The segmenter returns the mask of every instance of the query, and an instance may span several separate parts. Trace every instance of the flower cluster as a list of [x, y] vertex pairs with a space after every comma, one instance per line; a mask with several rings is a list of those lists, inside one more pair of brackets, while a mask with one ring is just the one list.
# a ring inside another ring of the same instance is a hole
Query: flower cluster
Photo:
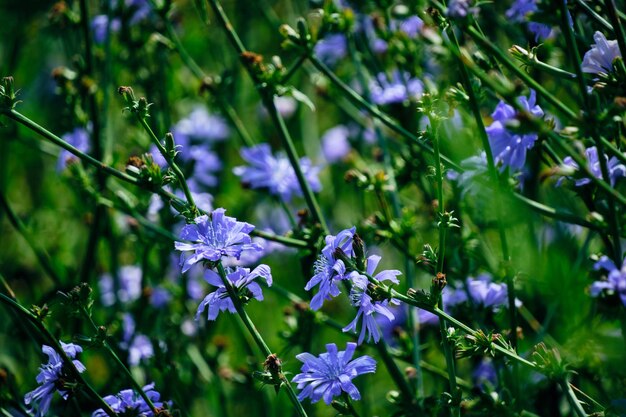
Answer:
[[[533, 147], [539, 135], [533, 133], [528, 133], [522, 134], [511, 131], [507, 124], [517, 122], [517, 112], [512, 106], [500, 101], [492, 115], [493, 123], [486, 128], [490, 143], [496, 163], [500, 163], [502, 171], [508, 167], [514, 171], [521, 169], [525, 163], [527, 151]], [[543, 116], [544, 112], [536, 103], [536, 93], [531, 89], [529, 98], [523, 97], [518, 97], [517, 101], [530, 115], [538, 118]]]
[[142, 271], [140, 267], [135, 265], [128, 265], [120, 267], [117, 273], [118, 282], [114, 283], [114, 277], [108, 273], [102, 275], [98, 283], [101, 294], [101, 301], [104, 306], [111, 306], [118, 302], [123, 304], [130, 303], [140, 298], [142, 291]]
[[371, 98], [374, 103], [381, 105], [401, 103], [413, 99], [419, 99], [422, 95], [424, 91], [423, 83], [419, 79], [411, 78], [409, 74], [395, 70], [389, 78], [384, 72], [377, 75], [376, 80], [370, 83]]
[[357, 346], [355, 343], [347, 343], [346, 351], [338, 351], [336, 344], [332, 343], [326, 345], [327, 352], [321, 354], [317, 357], [309, 353], [301, 353], [295, 357], [303, 363], [300, 373], [293, 378], [293, 382], [298, 384], [298, 389], [302, 390], [297, 398], [301, 401], [309, 397], [312, 403], [318, 402], [322, 398], [327, 405], [331, 403], [334, 397], [338, 396], [343, 392], [347, 393], [352, 400], [360, 400], [360, 393], [352, 381], [355, 377], [367, 373], [374, 373], [376, 369], [376, 363], [374, 359], [366, 355], [352, 359]]
[[[240, 177], [243, 184], [254, 189], [267, 189], [271, 194], [279, 197], [286, 202], [290, 201], [293, 195], [302, 195], [302, 191], [294, 170], [286, 155], [280, 153], [274, 156], [268, 144], [262, 144], [249, 148], [242, 148], [241, 152], [242, 158], [251, 165], [235, 167], [233, 172]], [[312, 164], [308, 158], [300, 158], [300, 166], [311, 189], [316, 192], [321, 190], [318, 174], [320, 169]]]
[[[42, 350], [48, 357], [48, 363], [43, 365], [39, 369], [40, 371], [35, 380], [41, 385], [39, 387], [25, 395], [24, 400], [26, 405], [32, 405], [31, 412], [35, 412], [35, 417], [45, 416], [49, 410], [54, 393], [57, 392], [66, 400], [69, 396], [69, 392], [65, 385], [65, 381], [71, 380], [71, 377], [69, 377], [62, 358], [51, 346], [43, 345]], [[82, 347], [77, 344], [60, 342], [62, 348], [69, 359], [71, 359], [77, 371], [81, 373], [87, 369], [79, 360], [75, 359], [78, 353], [82, 352]]]
[[[518, 23], [527, 21], [529, 16], [531, 16], [538, 11], [538, 0], [516, 0], [506, 12], [506, 17], [512, 21]], [[545, 24], [532, 21], [528, 21], [528, 28], [535, 36], [535, 41], [538, 42], [542, 39], [546, 39], [552, 36], [553, 32], [551, 27]]]
[[[110, 406], [112, 410], [120, 415], [126, 416], [126, 415], [146, 417], [154, 417], [155, 415], [150, 407], [140, 395], [131, 389], [125, 389], [114, 395], [108, 395], [103, 398], [106, 403]], [[154, 388], [155, 384], [151, 383], [141, 388], [145, 393], [157, 410], [163, 409], [164, 404], [160, 399], [160, 394]], [[97, 409], [92, 415], [92, 417], [106, 417], [109, 415], [102, 409]]]

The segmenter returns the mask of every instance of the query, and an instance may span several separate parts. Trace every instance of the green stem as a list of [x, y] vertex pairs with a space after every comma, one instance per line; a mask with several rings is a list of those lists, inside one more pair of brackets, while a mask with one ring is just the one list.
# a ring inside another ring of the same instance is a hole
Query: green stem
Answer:
[[[341, 90], [350, 101], [358, 107], [364, 109], [379, 120], [386, 126], [393, 131], [410, 140], [415, 144], [428, 153], [433, 154], [433, 148], [421, 141], [414, 135], [394, 121], [391, 117], [381, 111], [375, 106], [370, 103], [346, 84], [332, 71], [314, 55], [310, 55], [309, 59], [313, 66], [329, 78], [332, 83]], [[462, 172], [462, 169], [448, 157], [442, 155], [441, 158], [447, 167]]]
[[34, 315], [28, 310], [16, 301], [4, 294], [0, 293], [0, 302], [10, 307], [19, 314], [26, 318], [40, 333], [50, 344], [61, 357], [75, 379], [85, 386], [88, 393], [110, 417], [116, 417], [118, 416], [97, 392], [91, 386], [77, 369], [73, 362], [67, 355], [56, 338], [48, 330], [39, 318]]
[[[233, 304], [240, 318], [263, 354], [266, 358], [272, 355], [272, 352], [257, 329], [245, 310], [240, 298], [232, 284], [228, 278], [221, 261], [217, 261], [217, 267], [218, 273]], [[287, 393], [299, 416], [304, 417], [308, 417], [294, 390], [290, 382], [282, 372], [278, 373], [282, 384], [286, 389]]]
[[578, 417], [587, 417], [587, 414], [581, 404], [571, 386], [566, 376], [563, 380], [559, 381], [559, 384], [564, 392], [565, 392], [568, 398], [569, 402], [571, 406], [574, 410]]
[[180, 168], [169, 153], [161, 143], [145, 119], [137, 113], [137, 119], [148, 134], [151, 140], [156, 146], [174, 173], [174, 174], [178, 180], [180, 186], [183, 191], [192, 212], [196, 212], [198, 210], [183, 173]]
[[353, 417], [360, 417], [353, 405], [349, 395], [346, 392], [342, 392], [342, 397], [344, 401], [346, 406]]
[[25, 226], [10, 206], [7, 201], [3, 192], [0, 190], [0, 206], [5, 212], [10, 222], [15, 229], [24, 239], [34, 253], [43, 269], [52, 280], [56, 287], [61, 287], [63, 283], [59, 275], [53, 266], [51, 259], [49, 255], [44, 248], [40, 247], [27, 231]]
[[613, 32], [613, 26], [594, 10], [583, 0], [575, 0], [578, 5], [592, 18], [599, 24], [603, 26], [607, 30]]
[[606, 10], [608, 14], [615, 32], [621, 56], [626, 58], [626, 35], [624, 31], [623, 27], [619, 20], [618, 11], [614, 0], [605, 0], [604, 2]]

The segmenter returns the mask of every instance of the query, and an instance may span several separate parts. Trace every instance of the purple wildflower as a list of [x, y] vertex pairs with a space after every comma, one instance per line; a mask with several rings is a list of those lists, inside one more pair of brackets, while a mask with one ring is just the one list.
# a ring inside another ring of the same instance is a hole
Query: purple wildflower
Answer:
[[[255, 280], [258, 278], [264, 279], [268, 286], [272, 286], [272, 278], [270, 269], [267, 265], [261, 264], [251, 271], [247, 268], [237, 268], [233, 271], [227, 271], [227, 277], [238, 294], [261, 301], [263, 300], [263, 295], [261, 287]], [[200, 304], [197, 310], [196, 321], [208, 305], [208, 320], [215, 320], [220, 311], [228, 311], [232, 313], [237, 313], [232, 300], [229, 296], [220, 276], [215, 272], [208, 269], [205, 273], [205, 280], [210, 284], [217, 287], [216, 291], [208, 294]]]
[[[394, 320], [394, 315], [389, 307], [389, 303], [398, 305], [399, 301], [394, 299], [374, 300], [369, 292], [369, 281], [368, 277], [357, 272], [353, 272], [348, 275], [353, 284], [350, 295], [352, 305], [358, 308], [357, 314], [354, 320], [347, 326], [342, 329], [345, 332], [352, 331], [356, 332], [358, 323], [362, 317], [363, 322], [361, 330], [358, 340], [358, 344], [362, 343], [367, 335], [368, 342], [372, 337], [376, 344], [380, 339], [380, 333], [374, 313], [377, 313], [385, 317], [390, 321]], [[397, 276], [402, 273], [397, 270], [384, 270], [373, 277], [380, 282], [387, 281], [397, 284], [399, 283]], [[379, 255], [372, 255], [367, 258], [366, 272], [370, 276], [372, 276], [381, 258]]]
[[[510, 8], [505, 13], [506, 17], [513, 22], [519, 23], [527, 21], [529, 17], [538, 11], [538, 0], [516, 0]], [[535, 35], [535, 41], [538, 42], [542, 39], [549, 39], [554, 33], [551, 27], [545, 24], [537, 22], [529, 21], [528, 24], [528, 30]], [[571, 16], [568, 15], [568, 18], [571, 22]]]
[[[149, 406], [141, 396], [131, 389], [125, 389], [114, 395], [110, 395], [103, 397], [104, 401], [117, 413], [121, 415], [128, 415], [146, 417], [153, 417], [154, 414]], [[160, 401], [160, 394], [154, 390], [155, 383], [152, 383], [142, 388], [155, 407], [158, 409], [164, 408], [164, 403]], [[108, 417], [107, 413], [102, 409], [97, 409], [92, 415], [92, 417]]]
[[181, 144], [202, 143], [222, 141], [228, 138], [230, 134], [230, 130], [228, 125], [224, 119], [219, 116], [209, 113], [205, 107], [201, 106], [196, 106], [187, 117], [182, 119], [172, 128], [172, 132]]
[[594, 270], [606, 270], [608, 273], [607, 280], [599, 281], [595, 281], [591, 286], [590, 291], [591, 297], [598, 297], [601, 293], [605, 292], [609, 294], [617, 294], [620, 298], [621, 302], [626, 306], [626, 258], [624, 261], [620, 269], [618, 269], [614, 262], [610, 260], [607, 256], [602, 256], [598, 262], [594, 266]]
[[370, 86], [372, 101], [377, 104], [383, 105], [403, 102], [412, 99], [417, 99], [422, 96], [424, 89], [422, 82], [418, 79], [412, 78], [406, 73], [401, 73], [397, 70], [393, 72], [390, 81], [385, 73], [381, 73], [377, 75], [377, 82], [371, 82]]
[[[81, 152], [88, 152], [90, 147], [89, 142], [89, 134], [88, 130], [82, 127], [77, 127], [72, 132], [64, 134], [61, 138], [65, 141]], [[69, 161], [76, 158], [76, 156], [64, 149], [60, 152], [57, 164], [57, 171], [59, 172], [66, 168]]]
[[[513, 170], [520, 170], [524, 165], [527, 151], [533, 147], [538, 137], [536, 133], [522, 134], [514, 133], [507, 128], [507, 123], [514, 121], [517, 115], [516, 111], [512, 106], [500, 101], [492, 115], [494, 122], [486, 129], [495, 159], [496, 164], [501, 162], [503, 170], [509, 167]], [[536, 93], [531, 89], [529, 98], [521, 96], [517, 98], [519, 104], [523, 106], [524, 110], [535, 117], [542, 117], [544, 113], [542, 109], [536, 104]]]
[[[66, 401], [70, 393], [65, 389], [64, 381], [66, 378], [63, 359], [52, 347], [43, 344], [42, 352], [48, 356], [48, 363], [43, 365], [39, 369], [40, 371], [35, 380], [41, 385], [25, 395], [24, 400], [26, 405], [32, 405], [30, 412], [35, 412], [35, 417], [40, 417], [46, 415], [50, 407], [51, 402], [55, 392], [58, 392]], [[75, 359], [78, 353], [82, 352], [82, 347], [71, 343], [67, 344], [60, 342], [62, 348], [69, 359], [71, 359], [78, 372], [82, 373], [87, 369], [79, 360]]]
[[447, 16], [451, 18], [461, 19], [466, 17], [471, 14], [471, 15], [475, 15], [479, 12], [477, 7], [472, 7], [472, 0], [451, 0], [448, 4]]
[[101, 301], [104, 306], [112, 306], [117, 300], [121, 303], [129, 303], [139, 299], [142, 293], [141, 281], [142, 277], [142, 269], [138, 266], [130, 265], [119, 267], [118, 274], [119, 281], [116, 294], [115, 289], [114, 278], [108, 273], [101, 276], [98, 284], [101, 294]]
[[[287, 157], [283, 154], [272, 155], [269, 144], [261, 144], [250, 148], [242, 148], [241, 155], [250, 165], [235, 167], [233, 171], [236, 175], [240, 177], [242, 182], [253, 189], [267, 188], [272, 195], [280, 196], [285, 202], [290, 201], [293, 195], [302, 195], [302, 191], [294, 170]], [[318, 177], [319, 168], [312, 165], [310, 160], [306, 157], [300, 159], [300, 165], [304, 175], [309, 185], [313, 191], [317, 191], [321, 190], [321, 184]]]
[[161, 286], [156, 286], [158, 287], [152, 288], [149, 299], [150, 305], [156, 308], [163, 308], [171, 301], [172, 297], [171, 293], [165, 288]]
[[107, 36], [107, 29], [109, 29], [111, 33], [118, 32], [121, 28], [121, 22], [119, 18], [112, 19], [109, 26], [109, 20], [107, 15], [97, 15], [92, 19], [91, 26], [93, 33], [93, 38], [95, 43], [100, 44], [105, 43]]
[[347, 343], [346, 351], [338, 351], [336, 344], [332, 343], [326, 345], [327, 352], [321, 354], [317, 357], [309, 353], [301, 353], [295, 357], [303, 363], [300, 374], [296, 375], [293, 380], [301, 391], [297, 398], [301, 401], [309, 397], [312, 403], [318, 402], [322, 398], [327, 405], [331, 403], [334, 397], [339, 396], [342, 391], [347, 393], [352, 400], [360, 400], [360, 393], [352, 381], [355, 377], [367, 373], [374, 373], [376, 369], [376, 361], [367, 355], [351, 360], [357, 347], [356, 343]]
[[598, 31], [596, 31], [593, 36], [595, 43], [591, 45], [591, 49], [585, 53], [581, 67], [583, 72], [595, 74], [607, 74], [613, 72], [613, 63], [616, 58], [621, 57], [621, 55], [618, 44], [616, 40], [607, 40], [604, 34]]
[[[616, 157], [612, 157], [609, 159], [605, 154], [604, 157], [607, 161], [607, 167], [609, 174], [611, 185], [614, 186], [618, 178], [626, 176], [626, 166], [620, 163]], [[586, 149], [585, 153], [587, 161], [587, 167], [596, 178], [602, 178], [602, 174], [597, 149], [594, 145]], [[564, 166], [571, 168], [575, 171], [580, 168], [570, 155], [563, 160]], [[591, 178], [581, 178], [575, 180], [575, 186], [582, 186], [591, 183]], [[557, 184], [561, 184], [562, 180], [561, 178]]]
[[135, 321], [130, 313], [126, 313], [123, 317], [122, 327], [123, 331], [123, 339], [119, 346], [123, 349], [128, 350], [128, 364], [132, 366], [137, 366], [143, 360], [151, 358], [154, 356], [154, 348], [149, 338], [145, 335], [139, 333], [135, 333]]
[[[190, 182], [197, 183], [207, 187], [211, 187], [216, 186], [218, 182], [215, 174], [222, 169], [222, 165], [220, 159], [217, 154], [207, 148], [206, 145], [199, 145], [197, 146], [191, 146], [188, 152], [189, 152], [190, 161], [194, 162], [192, 178], [190, 178]], [[199, 187], [195, 187], [197, 192]]]
[[508, 299], [508, 286], [504, 283], [493, 283], [490, 274], [482, 274], [475, 278], [470, 277], [467, 281], [468, 290], [472, 301], [485, 307], [498, 308], [498, 307], [506, 304]]
[[340, 161], [348, 155], [351, 149], [349, 138], [351, 133], [349, 128], [343, 125], [338, 125], [326, 131], [321, 137], [322, 145], [322, 149], [324, 156], [328, 162], [333, 163]]
[[338, 281], [346, 278], [346, 267], [342, 260], [336, 259], [334, 254], [337, 249], [340, 249], [349, 257], [353, 255], [352, 245], [356, 226], [349, 229], [342, 230], [337, 236], [328, 235], [325, 240], [326, 244], [319, 257], [314, 264], [314, 270], [315, 274], [308, 282], [305, 287], [305, 290], [309, 291], [314, 287], [319, 285], [318, 293], [312, 298], [310, 305], [312, 310], [317, 310], [321, 308], [325, 300], [329, 300], [341, 293], [338, 287]]
[[347, 55], [347, 40], [345, 34], [331, 34], [318, 41], [314, 48], [315, 55], [323, 62], [328, 65], [333, 66], [339, 61]]
[[397, 30], [405, 34], [412, 39], [416, 38], [422, 29], [424, 25], [424, 23], [422, 19], [415, 15], [411, 15], [405, 19], [399, 20], [394, 19], [390, 22], [390, 26], [392, 30]]
[[234, 217], [224, 216], [225, 209], [219, 208], [212, 212], [210, 217], [206, 215], [200, 216], [195, 219], [195, 223], [184, 226], [180, 235], [181, 240], [191, 241], [193, 243], [181, 242], [175, 242], [175, 249], [181, 251], [194, 251], [193, 255], [187, 257], [181, 253], [181, 264], [183, 274], [197, 263], [203, 260], [212, 261], [218, 261], [224, 256], [232, 256], [239, 258], [244, 250], [262, 250], [261, 246], [252, 242], [249, 233], [255, 228], [251, 224], [237, 221]]
[[475, 385], [484, 390], [486, 386], [496, 387], [498, 380], [497, 372], [492, 360], [489, 358], [483, 358], [481, 361], [472, 373], [472, 379]]

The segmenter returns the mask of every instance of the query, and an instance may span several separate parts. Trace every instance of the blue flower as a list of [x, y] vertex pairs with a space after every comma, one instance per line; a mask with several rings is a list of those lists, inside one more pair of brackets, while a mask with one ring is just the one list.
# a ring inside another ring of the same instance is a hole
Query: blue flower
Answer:
[[[509, 167], [513, 170], [520, 170], [524, 165], [527, 151], [533, 147], [538, 137], [536, 133], [522, 134], [514, 133], [507, 128], [507, 124], [514, 121], [517, 115], [516, 111], [512, 106], [500, 101], [492, 115], [494, 121], [486, 130], [496, 163], [502, 163], [502, 170]], [[539, 117], [543, 116], [544, 112], [536, 103], [536, 93], [531, 89], [529, 98], [521, 97], [517, 98], [519, 104], [530, 114], [535, 117]]]
[[333, 66], [339, 61], [347, 55], [347, 40], [345, 34], [330, 34], [316, 43], [314, 50], [315, 55], [323, 62], [328, 65]]
[[349, 138], [351, 133], [349, 127], [342, 125], [338, 125], [326, 131], [321, 137], [322, 149], [324, 156], [328, 162], [333, 163], [337, 162], [345, 158], [349, 153], [351, 149]]
[[[32, 405], [30, 412], [35, 412], [36, 417], [44, 416], [48, 411], [55, 392], [57, 392], [66, 400], [70, 394], [65, 387], [64, 382], [67, 378], [63, 360], [59, 354], [51, 346], [43, 345], [42, 350], [48, 357], [48, 363], [40, 367], [36, 380], [40, 385], [39, 387], [25, 395], [24, 400], [26, 405]], [[61, 346], [65, 353], [80, 373], [84, 372], [86, 368], [79, 360], [75, 359], [78, 353], [82, 352], [82, 347], [71, 343], [66, 344], [60, 341]]]
[[497, 371], [492, 360], [489, 358], [483, 358], [481, 361], [472, 373], [472, 378], [474, 385], [478, 386], [483, 391], [488, 387], [494, 387], [497, 385], [498, 379]]
[[322, 307], [324, 301], [335, 297], [341, 293], [338, 287], [338, 282], [345, 278], [346, 268], [342, 260], [336, 259], [334, 254], [337, 249], [340, 249], [349, 257], [353, 255], [352, 245], [356, 226], [349, 229], [342, 230], [337, 236], [327, 235], [325, 242], [326, 244], [319, 257], [314, 264], [314, 270], [315, 274], [308, 282], [305, 287], [305, 290], [309, 291], [314, 287], [319, 285], [318, 293], [312, 298], [310, 305], [312, 310], [317, 310]]
[[[506, 17], [512, 21], [518, 23], [526, 21], [529, 15], [531, 15], [538, 11], [537, 0], [516, 0], [510, 8], [505, 13]], [[552, 28], [546, 24], [530, 21], [528, 24], [528, 30], [532, 32], [535, 36], [535, 41], [538, 42], [542, 39], [547, 39], [553, 35]], [[568, 13], [568, 18], [571, 22], [571, 17]]]
[[422, 96], [424, 89], [422, 82], [418, 79], [412, 78], [406, 73], [401, 73], [397, 70], [392, 73], [390, 80], [384, 72], [377, 75], [377, 81], [370, 82], [371, 97], [373, 102], [380, 105], [399, 103], [412, 99], [417, 99]]
[[[84, 153], [88, 152], [90, 147], [89, 140], [89, 134], [88, 130], [82, 127], [77, 127], [72, 132], [63, 134], [62, 139], [78, 150]], [[57, 164], [57, 171], [59, 172], [66, 168], [68, 162], [77, 158], [74, 154], [64, 149], [60, 152]]]
[[460, 19], [464, 18], [471, 14], [475, 16], [478, 12], [478, 7], [471, 7], [471, 0], [451, 0], [448, 4], [447, 16], [451, 18], [455, 18]]
[[[102, 398], [117, 414], [141, 417], [153, 417], [154, 414], [149, 406], [141, 396], [131, 389], [125, 389], [114, 395], [109, 395]], [[160, 394], [154, 390], [155, 383], [152, 383], [142, 388], [146, 395], [157, 409], [163, 409], [164, 403], [160, 401]], [[92, 415], [92, 417], [108, 417], [107, 413], [102, 409], [97, 409]]]
[[613, 63], [616, 58], [621, 57], [621, 55], [618, 44], [616, 40], [607, 40], [603, 33], [596, 31], [593, 36], [595, 43], [591, 45], [591, 49], [585, 53], [581, 67], [583, 72], [595, 74], [607, 74], [613, 72]]
[[352, 360], [357, 345], [353, 343], [347, 343], [346, 351], [338, 351], [336, 344], [332, 343], [326, 345], [327, 352], [321, 354], [317, 357], [309, 353], [301, 353], [295, 357], [303, 363], [300, 374], [296, 375], [293, 380], [301, 391], [297, 398], [301, 401], [308, 397], [313, 404], [322, 398], [326, 404], [330, 404], [334, 398], [340, 395], [342, 391], [347, 393], [352, 400], [360, 400], [360, 393], [352, 381], [355, 377], [367, 373], [374, 373], [376, 369], [376, 360], [366, 355], [362, 356]]
[[405, 34], [412, 39], [416, 38], [422, 29], [424, 25], [424, 23], [422, 19], [415, 15], [412, 15], [408, 17], [400, 20], [392, 19], [390, 23], [390, 28], [395, 31], [399, 31]]
[[140, 298], [142, 293], [142, 287], [141, 283], [142, 277], [142, 271], [139, 266], [131, 265], [127, 265], [119, 268], [118, 273], [119, 282], [117, 284], [117, 293], [115, 290], [114, 278], [109, 274], [102, 275], [98, 283], [101, 294], [101, 301], [104, 306], [112, 306], [117, 301], [121, 303], [130, 303]]
[[[363, 321], [361, 330], [358, 340], [358, 344], [362, 343], [367, 335], [368, 342], [372, 337], [376, 343], [380, 340], [380, 331], [377, 324], [375, 313], [379, 314], [387, 318], [388, 322], [394, 320], [394, 315], [389, 307], [389, 303], [398, 305], [399, 301], [394, 299], [374, 300], [369, 292], [369, 286], [370, 282], [367, 276], [359, 274], [358, 272], [352, 272], [348, 276], [353, 285], [351, 290], [350, 297], [352, 305], [358, 308], [357, 314], [354, 320], [347, 326], [342, 329], [345, 332], [352, 331], [356, 332], [359, 321]], [[381, 257], [377, 255], [371, 255], [367, 259], [366, 273], [381, 282], [386, 281], [390, 281], [396, 284], [400, 283], [396, 277], [402, 273], [397, 270], [385, 270], [373, 276], [374, 271], [380, 261]]]
[[172, 128], [172, 132], [181, 144], [201, 143], [222, 141], [228, 138], [230, 134], [230, 130], [228, 125], [224, 119], [219, 116], [209, 113], [205, 107], [201, 106], [196, 106], [187, 117], [182, 119]]
[[203, 260], [212, 261], [218, 261], [224, 256], [240, 257], [242, 252], [246, 250], [262, 250], [261, 246], [252, 242], [249, 233], [255, 228], [251, 224], [237, 221], [234, 217], [224, 216], [225, 209], [219, 208], [212, 212], [210, 217], [206, 215], [197, 217], [194, 224], [185, 225], [181, 231], [180, 239], [192, 242], [175, 242], [175, 249], [182, 251], [194, 251], [193, 255], [186, 257], [183, 252], [180, 264], [184, 273], [197, 263]]
[[473, 302], [482, 306], [496, 309], [501, 306], [506, 305], [508, 301], [508, 286], [504, 283], [493, 283], [490, 274], [482, 274], [475, 278], [471, 277], [467, 279], [467, 286], [470, 297]]
[[594, 266], [594, 270], [606, 270], [608, 273], [607, 280], [599, 281], [595, 281], [591, 286], [590, 291], [591, 297], [597, 297], [602, 293], [615, 294], [619, 296], [622, 303], [626, 307], [626, 259], [622, 264], [621, 269], [618, 269], [614, 263], [607, 256], [602, 256], [598, 262]]
[[[272, 286], [272, 278], [270, 269], [267, 265], [261, 264], [251, 271], [247, 268], [238, 267], [232, 272], [227, 272], [227, 277], [234, 288], [237, 294], [249, 298], [253, 298], [259, 301], [263, 301], [263, 296], [261, 287], [255, 280], [258, 278], [264, 279], [268, 286]], [[220, 276], [215, 272], [208, 269], [205, 273], [205, 280], [210, 284], [217, 287], [216, 291], [208, 294], [200, 304], [197, 310], [196, 321], [208, 305], [208, 320], [215, 320], [220, 311], [228, 311], [231, 313], [236, 313], [235, 307]]]
[[[597, 149], [594, 145], [586, 149], [585, 153], [587, 161], [587, 166], [595, 178], [603, 179]], [[616, 157], [611, 157], [609, 160], [605, 154], [604, 157], [607, 161], [607, 168], [609, 172], [610, 182], [613, 187], [618, 178], [626, 176], [626, 166], [620, 163]], [[564, 167], [568, 167], [576, 171], [580, 168], [571, 156], [566, 156], [563, 161]], [[575, 180], [575, 186], [582, 186], [591, 183], [591, 178], [581, 178]], [[557, 182], [557, 186], [562, 182], [562, 178]]]
[[91, 26], [93, 33], [94, 42], [98, 44], [103, 44], [106, 40], [107, 32], [107, 28], [110, 29], [110, 33], [117, 32], [121, 29], [121, 22], [119, 18], [112, 19], [109, 26], [109, 21], [108, 16], [103, 14], [104, 15], [97, 15], [92, 19]]
[[[293, 195], [302, 195], [302, 191], [294, 170], [290, 162], [284, 154], [272, 155], [269, 144], [261, 144], [250, 148], [242, 148], [241, 153], [244, 160], [248, 162], [251, 166], [243, 166], [235, 167], [233, 172], [241, 178], [242, 183], [254, 189], [267, 188], [272, 195], [280, 196], [285, 202], [290, 201]], [[308, 158], [300, 158], [300, 165], [306, 180], [313, 191], [317, 191], [321, 190], [321, 185], [318, 178], [319, 168], [312, 165]]]
[[123, 329], [123, 339], [119, 346], [123, 349], [128, 350], [128, 364], [131, 366], [135, 366], [139, 365], [141, 361], [154, 357], [154, 349], [151, 341], [147, 336], [139, 333], [135, 333], [135, 322], [131, 314], [127, 313], [123, 317], [122, 327]]

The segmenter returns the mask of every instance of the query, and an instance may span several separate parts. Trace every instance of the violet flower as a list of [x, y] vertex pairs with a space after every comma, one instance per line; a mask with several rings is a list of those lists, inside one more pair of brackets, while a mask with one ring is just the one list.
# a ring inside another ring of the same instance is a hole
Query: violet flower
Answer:
[[607, 74], [613, 72], [613, 63], [616, 58], [621, 57], [621, 53], [618, 44], [616, 40], [607, 40], [605, 36], [602, 32], [596, 31], [593, 36], [595, 43], [591, 45], [591, 49], [585, 53], [581, 67], [583, 72], [595, 74]]
[[195, 264], [204, 260], [217, 262], [224, 256], [240, 257], [242, 252], [248, 250], [262, 250], [261, 246], [252, 242], [249, 233], [255, 228], [251, 224], [237, 221], [234, 217], [224, 216], [225, 209], [219, 208], [212, 212], [210, 217], [206, 215], [200, 216], [195, 219], [195, 223], [184, 226], [180, 235], [181, 240], [189, 241], [193, 243], [181, 242], [175, 242], [175, 248], [180, 251], [193, 251], [192, 255], [186, 256], [185, 253], [181, 254], [182, 273], [186, 272]]
[[615, 294], [619, 296], [622, 303], [626, 307], [626, 258], [624, 261], [620, 269], [618, 269], [614, 262], [606, 256], [602, 256], [598, 262], [594, 266], [594, 270], [604, 270], [608, 272], [607, 280], [599, 281], [595, 281], [590, 288], [590, 295], [593, 297], [597, 297], [602, 293]]
[[[237, 294], [243, 296], [261, 301], [264, 299], [261, 287], [255, 280], [259, 278], [265, 281], [268, 286], [272, 286], [272, 278], [270, 269], [267, 265], [261, 264], [251, 271], [247, 268], [238, 267], [232, 271], [227, 271], [227, 277]], [[220, 276], [212, 270], [205, 270], [205, 280], [210, 284], [217, 287], [216, 291], [208, 294], [200, 304], [195, 317], [197, 321], [208, 305], [208, 320], [215, 320], [220, 311], [228, 311], [234, 315], [237, 311]]]
[[[611, 186], [614, 186], [618, 178], [626, 176], [626, 166], [620, 163], [616, 157], [611, 157], [610, 159], [604, 154], [610, 179]], [[593, 146], [586, 149], [585, 153], [587, 161], [587, 166], [595, 178], [603, 179], [597, 148]], [[576, 171], [580, 168], [570, 155], [563, 159], [563, 166], [571, 168]], [[591, 183], [591, 178], [580, 178], [575, 180], [575, 185], [578, 187]], [[557, 183], [558, 186], [562, 182], [563, 178], [561, 178]]]
[[[150, 407], [138, 393], [131, 389], [125, 389], [114, 395], [108, 395], [103, 398], [106, 403], [117, 413], [122, 416], [155, 417]], [[146, 395], [157, 409], [162, 409], [165, 405], [160, 399], [160, 394], [154, 390], [155, 383], [151, 383], [142, 388]], [[97, 409], [92, 415], [92, 417], [108, 417], [108, 414], [102, 409]]]
[[392, 73], [390, 80], [385, 73], [381, 73], [377, 75], [377, 81], [370, 82], [370, 89], [372, 101], [376, 104], [381, 105], [400, 103], [412, 99], [419, 99], [422, 95], [424, 91], [423, 83], [419, 80], [411, 77], [406, 73], [402, 73], [397, 70]]
[[295, 357], [303, 363], [300, 374], [296, 375], [292, 381], [298, 384], [298, 389], [302, 390], [298, 396], [299, 401], [309, 398], [313, 404], [323, 399], [326, 404], [331, 404], [333, 399], [345, 392], [354, 400], [360, 400], [360, 394], [357, 388], [352, 382], [355, 377], [368, 373], [374, 373], [376, 369], [376, 360], [366, 355], [352, 360], [357, 344], [348, 342], [345, 351], [338, 351], [336, 344], [332, 343], [326, 345], [327, 352], [315, 356], [309, 353], [301, 353]]

